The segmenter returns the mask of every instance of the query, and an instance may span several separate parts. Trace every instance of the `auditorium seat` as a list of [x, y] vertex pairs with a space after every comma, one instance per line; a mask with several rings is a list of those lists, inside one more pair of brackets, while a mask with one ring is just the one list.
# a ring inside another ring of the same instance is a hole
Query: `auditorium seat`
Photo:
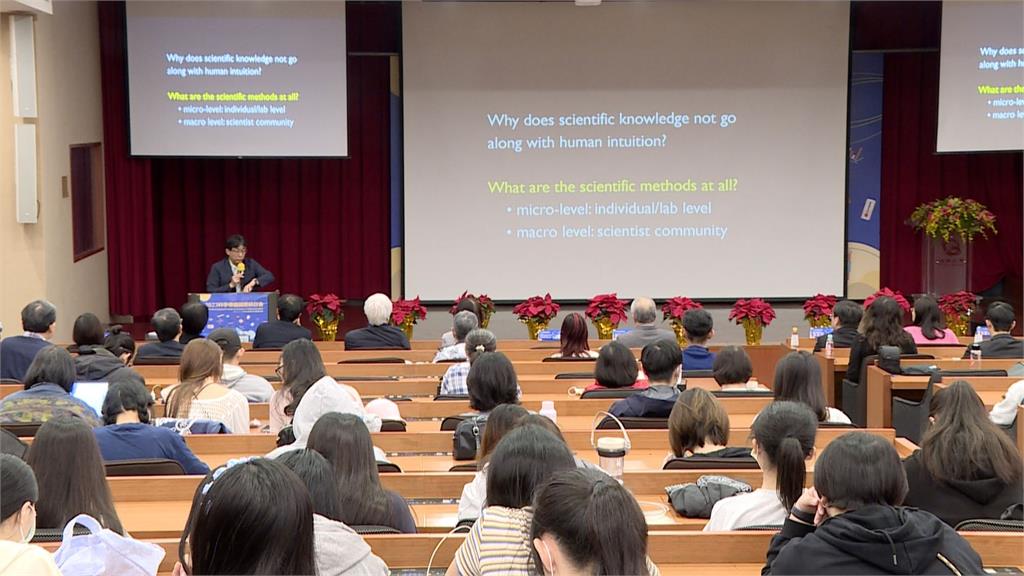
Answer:
[[596, 389], [583, 392], [580, 397], [582, 399], [616, 399], [628, 397], [643, 390], [634, 388], [603, 388], [601, 389]]
[[565, 379], [592, 379], [594, 376], [593, 372], [568, 372], [566, 373], [560, 373], [555, 375], [554, 379], [558, 380]]
[[961, 522], [954, 528], [957, 532], [1024, 532], [1024, 520], [977, 519], [970, 519]]
[[105, 462], [104, 465], [107, 477], [126, 476], [169, 476], [184, 475], [185, 471], [178, 461], [160, 458], [138, 459]]
[[920, 445], [923, 433], [926, 428], [931, 400], [934, 394], [934, 386], [946, 378], [957, 379], [967, 377], [1005, 377], [1008, 373], [1004, 370], [950, 370], [937, 372], [931, 375], [926, 388], [920, 400], [912, 400], [896, 396], [892, 396], [892, 424], [897, 436], [906, 438], [915, 444]]
[[34, 437], [42, 423], [6, 423], [1, 425], [0, 424], [0, 429], [5, 430], [20, 438], [30, 438]]
[[336, 363], [340, 364], [405, 364], [405, 359], [397, 357], [376, 357], [374, 358], [358, 358], [341, 360]]
[[378, 461], [377, 463], [378, 473], [401, 473], [402, 471], [400, 467], [396, 464], [391, 462]]
[[684, 458], [674, 457], [666, 462], [661, 469], [666, 470], [746, 470], [759, 469], [759, 465], [753, 457], [747, 458], [727, 458], [705, 457]]
[[397, 534], [401, 534], [401, 531], [389, 526], [373, 525], [354, 525], [349, 527], [358, 534], [363, 535], [378, 535]]
[[407, 428], [407, 423], [403, 420], [382, 420], [381, 427], [381, 432], [406, 432]]
[[[651, 429], [668, 430], [668, 418], [629, 417], [619, 417], [618, 419], [626, 429]], [[617, 429], [620, 427], [613, 418], [606, 416], [597, 426], [598, 430]]]

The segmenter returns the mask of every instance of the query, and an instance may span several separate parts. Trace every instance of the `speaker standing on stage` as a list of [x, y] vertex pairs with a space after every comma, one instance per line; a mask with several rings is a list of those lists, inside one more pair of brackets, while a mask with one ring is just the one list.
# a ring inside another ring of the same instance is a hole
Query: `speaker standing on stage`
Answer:
[[245, 240], [241, 235], [235, 234], [228, 237], [225, 244], [225, 250], [226, 258], [213, 264], [209, 273], [206, 286], [206, 291], [211, 293], [226, 292], [249, 292], [256, 291], [268, 285], [274, 281], [274, 275], [253, 259], [246, 257], [247, 249]]

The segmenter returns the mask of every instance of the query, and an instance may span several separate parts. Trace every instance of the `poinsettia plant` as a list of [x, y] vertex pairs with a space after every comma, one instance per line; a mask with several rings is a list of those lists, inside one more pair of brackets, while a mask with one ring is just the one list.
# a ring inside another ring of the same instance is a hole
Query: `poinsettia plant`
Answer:
[[813, 327], [824, 327], [829, 325], [831, 315], [837, 300], [835, 296], [821, 294], [819, 293], [804, 302], [803, 307], [805, 318]]
[[310, 318], [316, 323], [331, 323], [336, 320], [340, 322], [344, 317], [343, 312], [343, 308], [346, 301], [332, 293], [323, 295], [317, 294], [313, 294], [308, 297], [305, 309]]
[[427, 314], [426, 308], [422, 306], [419, 296], [412, 299], [400, 299], [393, 302], [393, 308], [391, 318], [393, 324], [400, 326], [407, 323], [416, 324], [418, 320], [426, 318]]
[[628, 316], [627, 311], [627, 301], [618, 298], [616, 293], [600, 294], [593, 297], [589, 302], [584, 314], [592, 320], [607, 319], [611, 324], [616, 325], [626, 320]]
[[932, 238], [941, 238], [948, 242], [951, 236], [959, 236], [969, 241], [978, 235], [987, 238], [989, 232], [996, 234], [995, 215], [982, 204], [972, 199], [964, 199], [951, 196], [919, 205], [911, 214], [909, 224]]
[[904, 312], [905, 313], [911, 311], [911, 305], [907, 299], [898, 291], [894, 291], [887, 287], [883, 287], [883, 288], [866, 298], [864, 302], [864, 308], [866, 309], [877, 299], [881, 297], [887, 297], [896, 301]]
[[941, 296], [938, 301], [938, 306], [943, 313], [950, 316], [969, 315], [974, 307], [977, 299], [976, 295], [965, 290]]
[[771, 305], [763, 299], [755, 298], [750, 299], [740, 299], [735, 303], [730, 312], [728, 318], [738, 324], [742, 324], [744, 320], [751, 320], [759, 323], [764, 326], [768, 326], [776, 317], [776, 313]]
[[559, 304], [553, 301], [549, 293], [542, 296], [533, 296], [515, 306], [512, 311], [522, 323], [530, 320], [542, 322], [548, 322], [556, 316], [560, 308]]
[[667, 300], [662, 304], [661, 309], [663, 313], [663, 320], [681, 321], [686, 312], [691, 309], [702, 308], [702, 304], [687, 297], [674, 297]]
[[458, 306], [465, 298], [475, 298], [480, 307], [481, 314], [484, 316], [489, 316], [495, 312], [495, 306], [493, 301], [487, 294], [481, 294], [477, 296], [465, 290], [454, 302], [449, 311], [452, 315], [456, 314]]

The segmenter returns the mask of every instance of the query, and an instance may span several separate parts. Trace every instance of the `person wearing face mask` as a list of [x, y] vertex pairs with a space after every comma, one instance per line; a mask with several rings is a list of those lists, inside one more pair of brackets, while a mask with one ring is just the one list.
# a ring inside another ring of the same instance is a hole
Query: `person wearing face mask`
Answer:
[[40, 547], [29, 544], [34, 535], [36, 519], [35, 504], [38, 497], [38, 489], [32, 469], [19, 458], [4, 453], [0, 458], [0, 574], [49, 576], [50, 575], [61, 575], [51, 555]]

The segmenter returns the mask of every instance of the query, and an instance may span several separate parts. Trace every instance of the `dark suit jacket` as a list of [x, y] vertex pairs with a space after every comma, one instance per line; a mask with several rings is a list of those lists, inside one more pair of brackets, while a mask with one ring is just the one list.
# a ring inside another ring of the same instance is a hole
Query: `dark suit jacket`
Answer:
[[0, 341], [0, 378], [7, 378], [23, 380], [28, 369], [38, 352], [44, 348], [53, 345], [45, 340], [27, 336], [19, 335], [9, 337]]
[[402, 349], [411, 349], [409, 341], [404, 333], [398, 327], [388, 325], [370, 326], [350, 331], [345, 336], [345, 350], [366, 349], [373, 350]]
[[180, 357], [186, 345], [174, 340], [164, 342], [155, 342], [144, 345], [137, 350], [136, 358], [157, 357]]
[[311, 330], [288, 321], [278, 320], [262, 323], [257, 329], [253, 344], [253, 349], [266, 348], [282, 348], [291, 341], [301, 339], [312, 339]]
[[[233, 275], [232, 267], [227, 257], [212, 264], [207, 280], [206, 289], [208, 293], [220, 293], [234, 291], [228, 286]], [[258, 281], [259, 288], [264, 288], [274, 281], [274, 276], [253, 259], [249, 258], [244, 258], [245, 269], [242, 281], [243, 287], [256, 277]]]
[[[851, 348], [853, 344], [859, 336], [859, 331], [855, 328], [840, 327], [832, 332], [834, 348]], [[828, 334], [817, 337], [814, 352], [824, 350]]]
[[[996, 334], [986, 341], [984, 341], [980, 344], [982, 359], [1015, 359], [1024, 358], [1024, 340], [1015, 339], [1011, 334]], [[963, 356], [965, 359], [970, 357], [970, 346], [968, 346]]]

